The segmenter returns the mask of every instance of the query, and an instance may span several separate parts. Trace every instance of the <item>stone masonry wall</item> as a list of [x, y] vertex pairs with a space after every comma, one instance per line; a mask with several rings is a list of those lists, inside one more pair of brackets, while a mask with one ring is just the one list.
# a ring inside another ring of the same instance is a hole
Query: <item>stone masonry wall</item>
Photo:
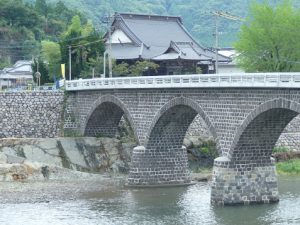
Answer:
[[60, 132], [64, 102], [64, 92], [57, 91], [41, 92], [22, 92], [4, 93], [0, 93], [0, 138], [15, 137], [26, 138], [37, 138], [56, 137], [60, 136]]
[[[183, 184], [190, 179], [184, 174], [186, 157], [179, 149], [189, 126], [197, 114], [201, 115], [214, 139], [221, 159], [226, 158], [225, 168], [215, 160], [212, 193], [212, 201], [221, 204], [228, 204], [270, 202], [278, 201], [277, 182], [274, 165], [270, 158], [274, 146], [285, 126], [289, 124], [292, 118], [300, 113], [300, 91], [296, 89], [281, 89], [245, 88], [194, 89], [134, 89], [86, 91], [71, 92], [68, 104], [73, 103], [68, 113], [73, 130], [83, 135], [90, 125], [102, 127], [92, 115], [101, 106], [105, 112], [109, 112], [108, 103], [114, 104], [121, 109], [133, 129], [137, 141], [139, 146], [134, 149], [132, 156], [132, 165], [127, 184], [140, 185]], [[228, 175], [235, 179], [227, 179]], [[259, 142], [254, 141], [260, 136]], [[165, 170], [159, 168], [173, 168]], [[176, 151], [172, 151], [174, 145]], [[65, 125], [65, 130], [69, 130]]]
[[[300, 151], [300, 116], [297, 116], [292, 120], [280, 136], [277, 142], [276, 147], [282, 147], [286, 148], [291, 151]], [[186, 136], [189, 137], [198, 137], [203, 140], [210, 139], [212, 140], [213, 138], [208, 129], [205, 123], [201, 117], [200, 115], [197, 115], [195, 119], [194, 119], [187, 132]]]

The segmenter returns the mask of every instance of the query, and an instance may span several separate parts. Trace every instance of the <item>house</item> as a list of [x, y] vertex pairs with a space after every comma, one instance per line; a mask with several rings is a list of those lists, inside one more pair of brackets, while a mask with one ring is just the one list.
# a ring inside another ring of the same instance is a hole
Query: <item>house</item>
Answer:
[[242, 68], [238, 67], [236, 60], [236, 58], [238, 55], [238, 54], [234, 48], [221, 48], [218, 52], [218, 53], [223, 55], [231, 59], [231, 61], [229, 62], [221, 62], [219, 65], [219, 73], [232, 73], [230, 74], [237, 73], [245, 73], [245, 72]]
[[[111, 43], [111, 54], [112, 58], [116, 59], [117, 63], [125, 62], [131, 65], [140, 60], [149, 60], [158, 64], [159, 68], [155, 75], [188, 74], [196, 73], [199, 67], [203, 73], [214, 73], [215, 55], [214, 51], [204, 47], [197, 42], [185, 28], [181, 18], [177, 16], [144, 15], [140, 14], [124, 13], [115, 13], [111, 28], [111, 41], [109, 41], [109, 33], [105, 34], [107, 49], [109, 49], [109, 43]], [[219, 55], [219, 62], [229, 62], [231, 58]]]
[[33, 83], [33, 78], [31, 64], [33, 63], [30, 61], [20, 60], [15, 63], [12, 67], [5, 68], [2, 70], [0, 70], [0, 90], [3, 90], [9, 88], [14, 88], [23, 87], [28, 85], [28, 83]]

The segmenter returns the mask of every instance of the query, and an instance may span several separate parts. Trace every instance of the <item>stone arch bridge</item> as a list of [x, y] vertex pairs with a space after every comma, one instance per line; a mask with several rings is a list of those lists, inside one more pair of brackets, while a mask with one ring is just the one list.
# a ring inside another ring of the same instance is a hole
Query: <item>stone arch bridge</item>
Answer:
[[104, 135], [109, 136], [115, 135], [119, 121], [124, 115], [131, 125], [139, 145], [133, 150], [132, 165], [128, 180], [129, 185], [139, 186], [188, 184], [190, 181], [188, 169], [187, 154], [183, 146], [183, 140], [189, 126], [197, 115], [201, 116], [216, 141], [219, 155], [214, 164], [211, 198], [212, 202], [218, 204], [245, 204], [262, 202], [266, 203], [278, 201], [277, 180], [274, 161], [271, 157], [272, 150], [281, 133], [290, 121], [300, 113], [300, 74], [258, 74], [224, 75], [194, 75], [174, 76], [77, 80], [67, 82], [68, 97], [65, 130], [88, 136]]

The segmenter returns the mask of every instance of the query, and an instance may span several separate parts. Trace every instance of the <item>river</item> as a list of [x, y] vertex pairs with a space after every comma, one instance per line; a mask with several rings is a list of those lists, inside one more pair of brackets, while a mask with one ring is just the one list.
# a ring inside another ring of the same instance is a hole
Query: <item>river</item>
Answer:
[[152, 224], [163, 225], [187, 224], [216, 225], [280, 225], [278, 224], [300, 225], [300, 177], [281, 176], [279, 180], [280, 202], [276, 204], [243, 206], [217, 207], [210, 205], [210, 183], [200, 183], [186, 187], [142, 189], [130, 189], [108, 179], [96, 181], [55, 181], [20, 183], [5, 183], [0, 185], [0, 225], [48, 225], [104, 225], [108, 224], [119, 225], [133, 224], [144, 225]]

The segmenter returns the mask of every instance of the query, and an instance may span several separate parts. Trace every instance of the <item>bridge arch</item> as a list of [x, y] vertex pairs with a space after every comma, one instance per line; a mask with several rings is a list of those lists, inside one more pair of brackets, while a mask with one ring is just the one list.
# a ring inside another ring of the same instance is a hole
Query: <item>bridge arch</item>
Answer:
[[183, 146], [183, 140], [191, 123], [199, 113], [206, 123], [213, 137], [217, 140], [217, 136], [214, 128], [209, 118], [197, 102], [185, 97], [178, 97], [172, 99], [161, 108], [156, 114], [150, 126], [146, 137], [145, 146], [141, 146], [133, 151], [132, 160], [132, 166], [128, 181], [130, 184], [137, 185], [180, 184], [190, 183], [190, 180], [188, 166], [187, 151]]
[[217, 134], [215, 129], [210, 120], [210, 119], [198, 103], [191, 99], [184, 97], [177, 97], [172, 99], [163, 106], [156, 114], [153, 120], [152, 121], [146, 136], [146, 140], [145, 145], [147, 145], [150, 137], [153, 132], [153, 130], [157, 124], [160, 119], [164, 116], [167, 111], [177, 106], [184, 106], [190, 110], [192, 110], [197, 114], [195, 115], [199, 114], [204, 121], [208, 128], [215, 141], [218, 141]]
[[278, 139], [282, 132], [292, 119], [300, 113], [300, 104], [283, 98], [278, 98], [266, 102], [260, 105], [249, 114], [237, 130], [229, 152], [228, 156], [215, 159], [213, 180], [212, 184], [211, 201], [218, 204], [233, 204], [242, 203], [247, 204], [261, 202], [267, 203], [272, 202], [276, 202], [279, 200], [277, 179], [275, 163], [271, 157], [272, 151]]
[[86, 136], [102, 136], [113, 137], [116, 135], [119, 123], [123, 115], [133, 130], [135, 138], [139, 143], [138, 137], [136, 134], [136, 129], [135, 124], [129, 111], [123, 102], [119, 99], [112, 95], [104, 95], [99, 98], [93, 103], [86, 116], [84, 122], [81, 133]]
[[300, 104], [296, 102], [281, 98], [277, 98], [261, 104], [250, 113], [236, 131], [235, 137], [232, 143], [228, 157], [236, 163], [243, 163], [255, 161], [258, 158], [265, 160], [271, 156], [272, 150], [284, 129], [290, 122], [294, 118], [300, 113]]

